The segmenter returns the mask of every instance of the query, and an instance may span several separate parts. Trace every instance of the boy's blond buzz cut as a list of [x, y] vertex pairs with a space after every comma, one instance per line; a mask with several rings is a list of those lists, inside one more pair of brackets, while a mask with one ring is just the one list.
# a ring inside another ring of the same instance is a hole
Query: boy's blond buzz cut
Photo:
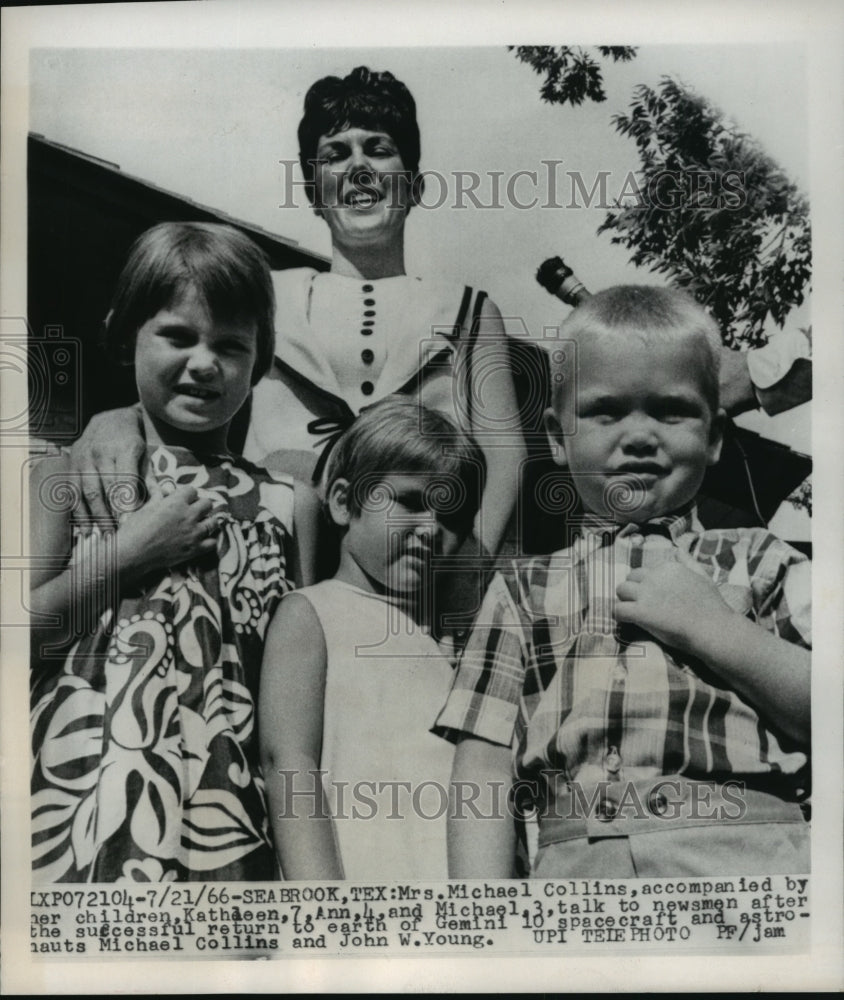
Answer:
[[[698, 371], [702, 390], [713, 415], [719, 410], [719, 381], [722, 340], [718, 325], [705, 309], [689, 293], [673, 288], [644, 285], [615, 285], [596, 293], [577, 306], [564, 320], [560, 328], [560, 340], [577, 342], [582, 338], [638, 338], [644, 348], [654, 344], [678, 343], [690, 339], [696, 340], [700, 348], [701, 365]], [[563, 410], [566, 397], [576, 383], [577, 350], [565, 349], [551, 353], [551, 403], [558, 416]]]

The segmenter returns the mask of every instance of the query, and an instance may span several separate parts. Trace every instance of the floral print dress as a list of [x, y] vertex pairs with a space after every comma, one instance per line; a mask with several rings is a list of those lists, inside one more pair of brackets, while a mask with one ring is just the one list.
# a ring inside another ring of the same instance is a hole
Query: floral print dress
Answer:
[[216, 554], [170, 570], [134, 595], [125, 595], [101, 616], [95, 633], [79, 639], [63, 659], [33, 661], [31, 726], [33, 759], [32, 782], [33, 877], [36, 882], [91, 882], [273, 879], [278, 875], [269, 829], [263, 779], [258, 765], [256, 704], [264, 633], [281, 596], [292, 587], [285, 572], [293, 521], [293, 481], [227, 456], [195, 456], [185, 449], [159, 447], [150, 451], [148, 473], [160, 482], [194, 486], [201, 497], [210, 497], [222, 522]]

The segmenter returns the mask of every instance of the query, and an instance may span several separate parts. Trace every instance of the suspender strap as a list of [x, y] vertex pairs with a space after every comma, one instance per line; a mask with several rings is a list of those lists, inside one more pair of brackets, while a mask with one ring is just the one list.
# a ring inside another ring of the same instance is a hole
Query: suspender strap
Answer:
[[472, 298], [473, 291], [472, 286], [465, 286], [461, 302], [455, 321], [454, 328], [454, 333], [455, 339], [459, 337], [467, 316]]
[[474, 349], [479, 333], [481, 313], [487, 294], [483, 291], [478, 291], [473, 304], [468, 333], [465, 392], [466, 392], [465, 407], [469, 423], [468, 429], [470, 433], [473, 420], [473, 394], [472, 377]]

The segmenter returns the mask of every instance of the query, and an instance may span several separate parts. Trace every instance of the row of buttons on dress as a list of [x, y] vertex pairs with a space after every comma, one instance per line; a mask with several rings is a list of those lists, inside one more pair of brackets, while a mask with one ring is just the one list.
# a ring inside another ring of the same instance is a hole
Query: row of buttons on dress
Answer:
[[[369, 296], [374, 292], [374, 287], [368, 283], [362, 285], [362, 291], [366, 296], [362, 302], [365, 308], [360, 333], [364, 336], [370, 336], [373, 332], [375, 312], [375, 300]], [[361, 352], [361, 359], [364, 365], [370, 365], [374, 360], [374, 352], [369, 348], [364, 348]], [[370, 380], [366, 380], [361, 383], [361, 391], [363, 395], [368, 396], [374, 392], [374, 385]]]

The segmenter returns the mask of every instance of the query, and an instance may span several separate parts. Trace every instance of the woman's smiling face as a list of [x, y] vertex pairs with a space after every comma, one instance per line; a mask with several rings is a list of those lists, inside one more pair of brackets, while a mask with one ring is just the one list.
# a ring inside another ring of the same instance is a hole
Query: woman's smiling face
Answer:
[[396, 144], [388, 133], [353, 127], [320, 137], [317, 146], [317, 161], [315, 165], [315, 207], [329, 226], [334, 244], [342, 247], [382, 243], [402, 234], [410, 200], [410, 179]]

